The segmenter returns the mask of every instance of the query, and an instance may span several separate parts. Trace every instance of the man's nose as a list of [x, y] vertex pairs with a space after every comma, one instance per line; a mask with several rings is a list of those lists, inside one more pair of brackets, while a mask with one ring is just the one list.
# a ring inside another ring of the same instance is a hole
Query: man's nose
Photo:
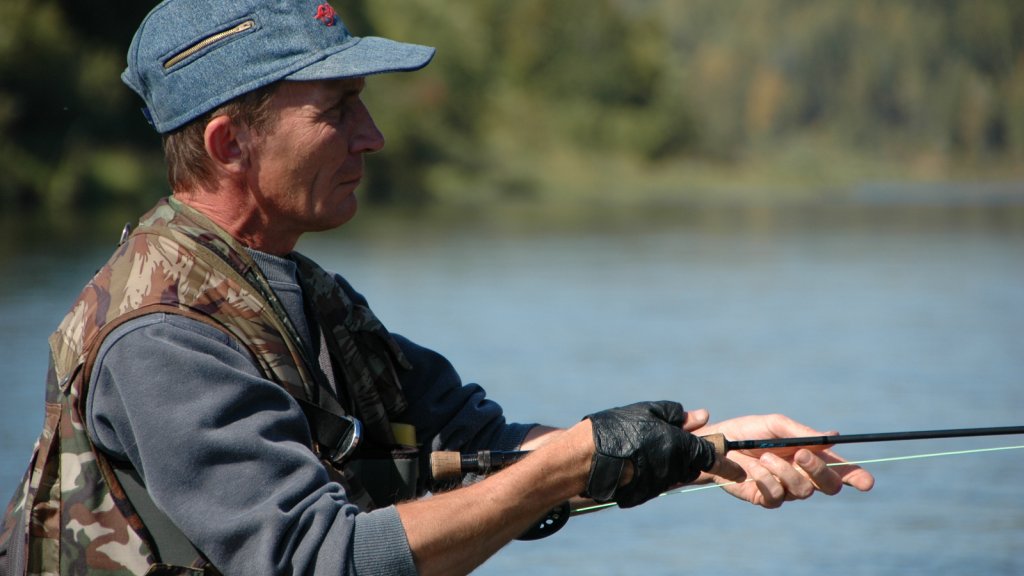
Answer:
[[384, 147], [385, 141], [384, 136], [377, 127], [367, 107], [360, 101], [358, 105], [356, 126], [351, 145], [351, 151], [354, 153], [371, 153], [379, 151]]

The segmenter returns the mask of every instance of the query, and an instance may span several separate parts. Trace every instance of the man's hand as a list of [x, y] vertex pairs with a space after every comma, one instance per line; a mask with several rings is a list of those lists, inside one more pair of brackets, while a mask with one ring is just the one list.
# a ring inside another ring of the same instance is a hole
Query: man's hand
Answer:
[[[585, 495], [600, 502], [614, 500], [623, 508], [636, 506], [656, 496], [672, 486], [693, 481], [704, 471], [714, 470], [716, 462], [715, 450], [710, 443], [684, 430], [687, 415], [682, 406], [675, 402], [664, 401], [639, 403], [595, 413], [586, 417], [592, 424], [595, 452]], [[632, 474], [629, 478], [629, 465], [632, 465]]]
[[[845, 483], [861, 491], [871, 490], [875, 480], [869, 472], [855, 465], [829, 467], [828, 464], [846, 462], [825, 446], [783, 449], [730, 451], [726, 458], [741, 466], [752, 481], [728, 485], [722, 488], [738, 498], [766, 508], [777, 508], [787, 501], [807, 498], [818, 492], [830, 495], [837, 494]], [[746, 416], [708, 425], [693, 431], [699, 436], [722, 432], [729, 440], [759, 439], [828, 435], [781, 415]], [[724, 476], [713, 470], [711, 474], [705, 474], [702, 480], [720, 483], [735, 480], [732, 475]]]

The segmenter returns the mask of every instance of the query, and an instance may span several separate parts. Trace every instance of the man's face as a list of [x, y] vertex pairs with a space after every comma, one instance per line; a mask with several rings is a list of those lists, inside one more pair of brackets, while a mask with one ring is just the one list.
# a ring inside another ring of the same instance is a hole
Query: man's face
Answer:
[[357, 206], [355, 191], [363, 175], [363, 154], [382, 149], [384, 140], [359, 96], [366, 82], [361, 78], [305, 82], [283, 82], [274, 95], [270, 106], [276, 119], [254, 137], [251, 153], [252, 169], [249, 174], [249, 187], [268, 221], [262, 224], [271, 230], [296, 235], [309, 231], [325, 230], [342, 225], [354, 216]]

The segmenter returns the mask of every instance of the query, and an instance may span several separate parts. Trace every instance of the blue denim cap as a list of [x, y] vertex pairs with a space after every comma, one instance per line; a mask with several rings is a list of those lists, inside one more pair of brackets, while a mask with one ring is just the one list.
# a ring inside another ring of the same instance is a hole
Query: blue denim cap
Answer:
[[375, 37], [354, 37], [329, 5], [321, 0], [164, 0], [147, 15], [137, 31], [129, 48], [127, 67], [120, 78], [145, 101], [147, 118], [160, 134], [171, 131], [239, 96], [280, 80], [311, 80], [344, 78], [418, 69], [429, 63], [434, 53], [434, 48]]

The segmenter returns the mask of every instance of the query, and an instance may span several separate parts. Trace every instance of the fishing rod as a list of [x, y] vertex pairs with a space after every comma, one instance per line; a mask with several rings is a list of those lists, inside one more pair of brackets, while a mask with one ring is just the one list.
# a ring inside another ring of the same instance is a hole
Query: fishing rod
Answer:
[[[858, 443], [1005, 435], [1024, 434], [1024, 426], [991, 427], [916, 431], [823, 436], [816, 436], [732, 441], [725, 438], [724, 434], [713, 434], [702, 437], [713, 445], [717, 455], [723, 455], [733, 450], [748, 450]], [[531, 451], [502, 451], [483, 450], [473, 453], [441, 451], [431, 453], [431, 476], [438, 481], [457, 479], [468, 473], [485, 474], [496, 471], [526, 457]]]

